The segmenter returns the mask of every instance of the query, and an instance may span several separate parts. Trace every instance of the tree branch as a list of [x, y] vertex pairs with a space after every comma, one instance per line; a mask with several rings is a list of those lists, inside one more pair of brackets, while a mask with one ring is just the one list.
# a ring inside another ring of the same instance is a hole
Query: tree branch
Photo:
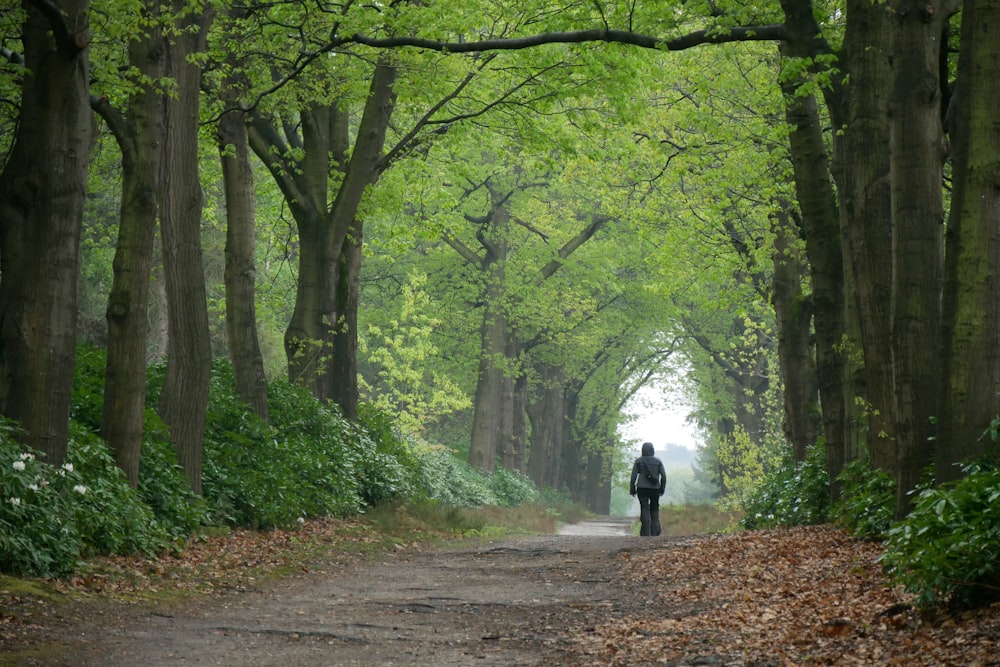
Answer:
[[551, 276], [562, 264], [564, 260], [584, 243], [592, 237], [601, 227], [612, 219], [609, 215], [599, 215], [594, 217], [590, 224], [560, 248], [558, 255], [560, 259], [555, 259], [546, 264], [541, 270], [539, 280], [544, 280]]
[[452, 235], [450, 234], [445, 234], [442, 239], [457, 252], [464, 259], [471, 264], [479, 266], [482, 262], [482, 258], [474, 251]]
[[715, 44], [746, 41], [776, 41], [785, 39], [785, 27], [781, 24], [755, 26], [739, 26], [726, 29], [712, 29], [700, 30], [671, 39], [655, 37], [630, 31], [602, 29], [543, 33], [524, 37], [492, 39], [476, 41], [448, 42], [410, 36], [397, 36], [381, 38], [369, 37], [357, 34], [335, 39], [322, 50], [328, 51], [346, 44], [359, 44], [375, 48], [415, 47], [427, 50], [451, 53], [474, 53], [501, 50], [519, 50], [547, 44], [600, 42], [617, 43], [655, 50], [678, 51], [705, 44]]
[[26, 4], [33, 6], [45, 17], [52, 30], [54, 39], [58, 49], [66, 58], [73, 59], [78, 55], [88, 46], [89, 40], [85, 31], [78, 33], [74, 33], [66, 22], [65, 18], [58, 6], [50, 0], [26, 0]]

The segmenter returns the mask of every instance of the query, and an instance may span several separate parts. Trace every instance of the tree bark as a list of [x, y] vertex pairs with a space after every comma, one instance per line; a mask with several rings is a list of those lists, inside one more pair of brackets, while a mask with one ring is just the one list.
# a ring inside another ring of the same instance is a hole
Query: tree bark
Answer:
[[[506, 247], [506, 238], [498, 244], [497, 259], [490, 261], [487, 278], [488, 282], [484, 296], [485, 304], [480, 332], [481, 339], [474, 404], [473, 428], [469, 456], [469, 464], [492, 474], [495, 467], [499, 441], [502, 430], [502, 412], [504, 381], [504, 371], [501, 365], [507, 345], [507, 321], [503, 306]], [[495, 225], [503, 221], [495, 221]]]
[[[165, 133], [161, 179], [161, 228], [165, 283], [168, 306], [168, 343], [166, 375], [158, 406], [160, 416], [169, 427], [171, 440], [177, 452], [178, 460], [192, 489], [200, 495], [203, 441], [211, 371], [211, 354], [206, 292], [200, 236], [202, 197], [198, 166], [199, 95], [201, 84], [201, 69], [187, 60], [188, 56], [203, 49], [210, 16], [206, 14], [195, 14], [182, 21], [180, 32], [169, 44], [167, 51], [167, 71], [176, 83], [176, 96], [165, 99]], [[176, 0], [172, 11], [183, 14], [184, 4]]]
[[0, 178], [0, 414], [20, 422], [25, 430], [22, 443], [43, 453], [48, 463], [61, 464], [66, 455], [74, 357], [80, 236], [87, 177], [88, 156], [94, 132], [88, 85], [89, 0], [65, 0], [50, 4], [35, 0], [26, 0], [22, 38], [24, 64], [30, 73], [23, 76], [17, 134]]
[[995, 456], [995, 443], [983, 434], [1000, 412], [1000, 304], [996, 289], [1000, 275], [1000, 126], [996, 121], [1000, 104], [1000, 42], [1000, 3], [996, 0], [968, 0], [964, 3], [957, 85], [951, 112], [954, 186], [951, 212], [948, 224], [944, 292], [943, 365], [944, 389], [942, 393], [941, 426], [936, 445], [936, 479], [941, 482], [957, 479], [962, 473], [957, 463], [983, 457], [989, 453]]
[[251, 164], [245, 113], [235, 108], [238, 99], [233, 88], [227, 83], [221, 97], [229, 109], [220, 117], [218, 134], [227, 216], [225, 259], [226, 311], [227, 346], [233, 367], [236, 391], [249, 405], [256, 415], [267, 421], [269, 414], [264, 368], [257, 331], [255, 303], [255, 204]]
[[527, 473], [530, 479], [539, 487], [559, 488], [562, 443], [565, 436], [565, 418], [566, 412], [564, 396], [565, 373], [563, 369], [544, 364], [537, 369], [539, 378], [533, 398], [527, 405], [527, 413], [531, 427], [530, 445], [528, 454]]
[[942, 168], [944, 152], [940, 110], [942, 91], [939, 76], [940, 42], [946, 20], [944, 3], [903, 0], [892, 3], [894, 27], [890, 113], [890, 182], [892, 201], [894, 263], [892, 348], [895, 368], [897, 442], [897, 519], [909, 512], [910, 491], [915, 488], [929, 459], [929, 440], [933, 434], [930, 419], [935, 416], [940, 375], [940, 348], [942, 257]]
[[[846, 455], [845, 427], [846, 403], [845, 389], [847, 379], [845, 357], [838, 349], [846, 333], [844, 265], [836, 197], [815, 96], [798, 94], [799, 81], [783, 80], [781, 85], [786, 99], [785, 113], [789, 128], [789, 145], [812, 285], [812, 304], [815, 334], [816, 371], [822, 408], [823, 431], [826, 443], [828, 472], [831, 480], [836, 480], [843, 468]], [[808, 43], [813, 36], [811, 23], [806, 23], [803, 30], [790, 30], [790, 41], [783, 43], [782, 52], [785, 57], [804, 57], [810, 55]]]
[[796, 245], [798, 236], [787, 207], [782, 206], [776, 214], [772, 226], [775, 239], [774, 247], [772, 304], [774, 308], [778, 327], [778, 356], [783, 378], [784, 428], [787, 439], [791, 443], [794, 461], [805, 461], [807, 448], [816, 443], [819, 431], [819, 415], [818, 390], [811, 338], [812, 311], [809, 297], [803, 293], [804, 269]]
[[840, 95], [846, 100], [845, 130], [834, 135], [834, 175], [837, 180], [842, 229], [848, 245], [848, 256], [857, 290], [857, 304], [864, 365], [868, 455], [874, 468], [894, 474], [896, 463], [895, 408], [891, 329], [892, 268], [893, 264], [891, 195], [889, 184], [889, 152], [888, 101], [891, 73], [889, 68], [890, 28], [889, 13], [885, 5], [864, 0], [849, 0], [844, 45], [846, 69], [850, 76]]
[[[122, 152], [122, 196], [117, 244], [113, 266], [113, 278], [106, 314], [108, 329], [107, 364], [101, 430], [101, 434], [114, 452], [116, 461], [133, 489], [138, 483], [146, 398], [149, 290], [158, 208], [157, 188], [164, 129], [161, 93], [149, 87], [133, 94], [129, 100], [127, 120], [110, 107], [105, 99], [98, 102], [97, 109], [112, 130]], [[164, 75], [165, 43], [158, 28], [152, 27], [148, 36], [129, 45], [129, 62], [152, 81], [159, 81]]]

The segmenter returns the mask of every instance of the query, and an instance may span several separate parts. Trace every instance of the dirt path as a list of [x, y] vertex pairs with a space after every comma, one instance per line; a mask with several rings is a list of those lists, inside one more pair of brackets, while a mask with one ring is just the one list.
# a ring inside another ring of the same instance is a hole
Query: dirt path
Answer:
[[318, 665], [532, 665], [572, 664], [566, 653], [570, 637], [635, 607], [628, 585], [618, 579], [620, 562], [638, 553], [665, 547], [665, 540], [627, 537], [630, 521], [605, 519], [565, 528], [562, 535], [503, 540], [442, 550], [401, 551], [381, 563], [317, 570], [255, 590], [200, 600], [165, 612], [128, 609], [108, 612], [107, 618], [87, 619], [63, 633], [61, 645], [23, 664], [71, 666], [276, 665], [291, 667]]

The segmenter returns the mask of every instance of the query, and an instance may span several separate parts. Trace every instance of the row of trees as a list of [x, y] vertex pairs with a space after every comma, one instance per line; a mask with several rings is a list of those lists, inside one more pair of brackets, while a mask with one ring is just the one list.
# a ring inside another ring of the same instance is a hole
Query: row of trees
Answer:
[[[849, 2], [843, 8], [790, 0], [775, 6], [635, 4], [464, 3], [460, 11], [431, 4], [204, 7], [144, 5], [140, 14], [77, 2], [29, 1], [2, 14], [21, 29], [20, 44], [0, 44], [9, 65], [3, 84], [18, 104], [0, 190], [0, 413], [23, 422], [27, 443], [57, 462], [64, 457], [80, 268], [80, 243], [95, 111], [114, 135], [121, 154], [121, 205], [107, 315], [108, 370], [103, 434], [132, 482], [138, 474], [150, 286], [157, 222], [167, 311], [167, 378], [159, 405], [189, 479], [197, 490], [212, 344], [202, 245], [204, 146], [213, 134], [221, 163], [226, 225], [225, 339], [241, 393], [260, 416], [268, 415], [257, 313], [257, 214], [263, 191], [277, 193], [294, 226], [295, 298], [283, 339], [289, 378], [354, 415], [360, 395], [357, 346], [365, 319], [385, 332], [385, 310], [359, 308], [362, 294], [380, 304], [405, 294], [372, 284], [362, 292], [362, 240], [376, 229], [370, 276], [427, 274], [441, 322], [462, 312], [460, 326], [430, 328], [455, 337], [434, 342], [441, 355], [420, 376], [448, 370], [473, 399], [468, 434], [469, 460], [488, 471], [498, 462], [606, 508], [621, 405], [659, 362], [683, 355], [696, 378], [702, 416], [720, 443], [744, 433], [761, 445], [777, 442], [774, 406], [783, 400], [784, 433], [798, 457], [820, 436], [826, 440], [831, 478], [862, 452], [897, 478], [899, 514], [933, 453], [941, 481], [959, 474], [953, 463], [985, 452], [981, 434], [997, 413], [996, 300], [989, 287], [999, 258], [990, 232], [998, 222], [992, 44], [983, 30], [997, 11], [987, 0], [967, 0], [960, 39], [950, 30], [957, 5]], [[368, 384], [391, 388], [393, 360], [366, 352]], [[402, 270], [391, 229], [413, 227], [395, 241], [418, 249]], [[99, 14], [101, 37], [91, 42], [88, 25]], [[416, 390], [394, 404], [405, 409]]]
[[[865, 447], [874, 467], [891, 472], [897, 481], [897, 515], [908, 511], [910, 493], [931, 461], [939, 482], [959, 477], [958, 462], [991, 453], [983, 436], [998, 412], [997, 299], [992, 285], [1000, 257], [995, 232], [998, 222], [996, 94], [990, 80], [996, 70], [996, 40], [989, 37], [998, 7], [989, 1], [848, 3], [843, 7], [819, 7], [808, 1], [790, 0], [774, 7], [710, 6], [699, 19], [709, 28], [671, 39], [660, 32], [677, 14], [641, 11], [633, 5], [594, 8], [603, 29], [567, 31], [492, 41], [400, 37], [383, 39], [348, 34], [341, 41], [388, 47], [405, 44], [447, 51], [522, 48], [544, 41], [607, 41], [674, 51], [713, 41], [775, 40], [783, 60], [780, 77], [795, 192], [795, 206], [776, 206], [776, 216], [799, 224], [775, 235], [779, 240], [797, 233], [804, 241], [811, 287], [809, 299], [815, 336], [815, 371], [831, 478]], [[812, 438], [807, 406], [812, 400], [810, 358], [782, 349], [790, 432], [799, 454]], [[775, 304], [778, 315], [794, 315], [806, 303]], [[797, 340], [796, 320], [778, 322], [783, 334]], [[561, 27], [576, 28], [579, 17], [570, 15]], [[944, 193], [951, 205], [945, 221]]]

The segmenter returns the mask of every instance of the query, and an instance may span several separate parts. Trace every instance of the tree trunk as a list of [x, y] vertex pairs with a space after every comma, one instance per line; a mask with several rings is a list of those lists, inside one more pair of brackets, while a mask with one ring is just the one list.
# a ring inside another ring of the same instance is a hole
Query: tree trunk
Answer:
[[505, 352], [507, 322], [502, 310], [501, 298], [503, 293], [502, 285], [494, 284], [492, 280], [503, 280], [502, 268], [497, 267], [490, 273], [491, 284], [487, 287], [486, 301], [480, 333], [481, 341], [474, 404], [473, 429], [469, 457], [469, 464], [490, 473], [494, 471], [502, 422], [502, 397], [504, 385], [504, 371], [498, 364]]
[[[236, 391], [250, 406], [254, 413], [266, 421], [269, 417], [265, 372], [257, 332], [255, 302], [255, 209], [253, 177], [249, 156], [248, 134], [245, 114], [238, 110], [230, 110], [222, 115], [219, 122], [218, 139], [226, 201], [227, 225], [225, 256], [226, 318], [227, 345], [234, 373]], [[223, 102], [229, 107], [234, 107], [238, 100], [232, 88], [228, 87], [222, 93]]]
[[844, 45], [848, 73], [845, 130], [834, 137], [835, 170], [841, 207], [841, 224], [849, 245], [849, 256], [856, 285], [862, 347], [865, 371], [865, 393], [868, 425], [867, 444], [872, 467], [893, 474], [896, 463], [895, 407], [891, 328], [892, 318], [891, 302], [893, 254], [891, 193], [889, 175], [889, 153], [888, 102], [891, 78], [890, 62], [891, 40], [890, 15], [885, 5], [864, 0], [849, 0]]
[[[588, 509], [596, 514], [605, 515], [610, 514], [610, 493], [612, 472], [605, 455], [606, 449], [602, 448], [598, 451], [587, 451], [586, 479], [583, 497], [583, 502]], [[614, 442], [606, 443], [605, 447], [614, 446]]]
[[[348, 142], [352, 119], [349, 110], [334, 105], [300, 110], [302, 133], [301, 139], [288, 124], [284, 140], [274, 123], [261, 116], [255, 116], [250, 133], [251, 149], [269, 168], [295, 217], [299, 238], [299, 274], [294, 311], [284, 338], [290, 381], [307, 387], [317, 399], [336, 402], [347, 417], [357, 414], [358, 393], [356, 372], [358, 279], [361, 259], [362, 222], [357, 212], [367, 187], [375, 183], [384, 167], [383, 148], [395, 102], [396, 68], [386, 60], [376, 66], [352, 150]], [[334, 200], [328, 207], [328, 175], [335, 169], [344, 174]], [[292, 153], [291, 146], [302, 147], [301, 160]]]
[[507, 470], [524, 472], [525, 453], [523, 444], [525, 415], [525, 404], [522, 400], [526, 379], [519, 366], [520, 345], [516, 339], [516, 334], [510, 333], [507, 337], [504, 356], [508, 363], [518, 364], [518, 368], [513, 374], [509, 371], [504, 374], [501, 398], [501, 411], [502, 417], [499, 447], [501, 465]]
[[[198, 133], [201, 72], [198, 66], [187, 61], [188, 56], [204, 48], [205, 36], [210, 19], [205, 13], [191, 16], [167, 48], [167, 72], [175, 79], [177, 96], [166, 99], [161, 198], [161, 227], [165, 282], [168, 305], [168, 344], [166, 376], [159, 402], [159, 414], [169, 428], [171, 440], [177, 450], [178, 460], [192, 489], [200, 495], [203, 439], [210, 381], [211, 359], [207, 303], [200, 234], [202, 198], [198, 166]], [[174, 11], [181, 12], [184, 6], [175, 2]]]
[[527, 411], [531, 426], [531, 436], [527, 467], [527, 474], [538, 487], [558, 488], [558, 482], [560, 478], [561, 448], [564, 437], [565, 411], [564, 386], [565, 377], [562, 369], [543, 364], [538, 370], [539, 379], [533, 400], [528, 402]]
[[[164, 128], [161, 94], [150, 87], [135, 93], [129, 100], [128, 120], [121, 117], [102, 100], [98, 109], [114, 133], [123, 154], [122, 195], [118, 236], [113, 268], [114, 272], [106, 314], [108, 329], [107, 363], [101, 434], [113, 451], [118, 465], [133, 489], [138, 483], [145, 409], [150, 279], [158, 211], [157, 188]], [[152, 81], [159, 81], [164, 74], [164, 42], [158, 29], [152, 28], [148, 37], [130, 44], [130, 62]]]
[[334, 359], [333, 369], [334, 379], [332, 399], [341, 409], [345, 417], [352, 420], [357, 418], [359, 395], [357, 375], [359, 285], [362, 256], [363, 224], [359, 217], [355, 221], [343, 243], [339, 259], [339, 273], [336, 310], [341, 313], [340, 324], [335, 330], [334, 341]]
[[798, 236], [786, 207], [782, 206], [778, 211], [772, 226], [775, 238], [772, 300], [778, 327], [778, 356], [784, 382], [783, 391], [785, 420], [784, 425], [785, 434], [791, 444], [795, 461], [805, 461], [807, 448], [816, 442], [819, 430], [818, 390], [811, 341], [811, 328], [812, 312], [809, 298], [802, 291], [804, 268], [795, 245]]
[[1000, 102], [1000, 36], [995, 32], [1000, 25], [1000, 3], [996, 0], [967, 0], [964, 4], [957, 86], [951, 109], [954, 187], [948, 228], [944, 291], [944, 388], [942, 392], [941, 425], [936, 447], [936, 479], [940, 482], [956, 479], [962, 474], [956, 463], [980, 458], [994, 452], [995, 443], [983, 434], [1000, 411], [1000, 304], [996, 289], [1000, 276], [1000, 127], [996, 121]]
[[[782, 81], [786, 102], [786, 118], [790, 126], [789, 143], [810, 271], [816, 354], [816, 367], [827, 453], [827, 466], [831, 480], [835, 480], [845, 465], [845, 398], [846, 368], [844, 356], [838, 351], [845, 333], [844, 268], [836, 198], [815, 98], [811, 95], [798, 95], [796, 81]], [[797, 57], [807, 55], [808, 51], [798, 44], [786, 42], [782, 49], [786, 56]]]
[[22, 443], [43, 453], [48, 463], [61, 464], [66, 455], [74, 357], [80, 239], [89, 152], [94, 131], [89, 99], [88, 76], [89, 0], [65, 0], [56, 3], [57, 12], [46, 12], [38, 0], [26, 0], [22, 39], [25, 66], [32, 74], [23, 76], [17, 134], [0, 178], [0, 414], [20, 422], [25, 430]]
[[892, 348], [895, 367], [896, 424], [898, 442], [896, 468], [897, 491], [896, 514], [899, 519], [909, 511], [910, 491], [916, 486], [929, 459], [928, 442], [933, 433], [930, 422], [938, 406], [936, 401], [940, 375], [939, 348], [941, 318], [942, 242], [942, 183], [943, 141], [940, 112], [941, 90], [938, 68], [943, 25], [946, 20], [942, 3], [905, 0], [893, 3], [894, 21], [892, 80], [890, 111], [890, 179], [892, 206], [894, 263]]

